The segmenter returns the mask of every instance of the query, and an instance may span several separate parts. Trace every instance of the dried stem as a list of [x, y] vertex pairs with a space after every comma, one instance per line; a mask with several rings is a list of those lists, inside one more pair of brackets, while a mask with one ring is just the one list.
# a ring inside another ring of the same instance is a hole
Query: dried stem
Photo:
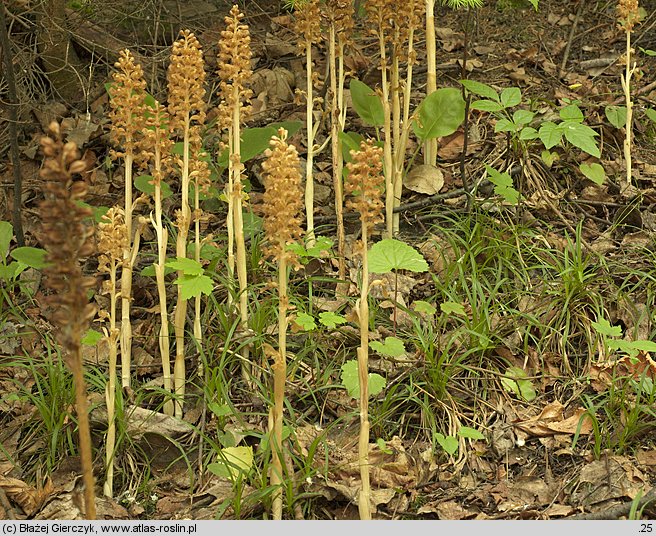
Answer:
[[[426, 94], [429, 95], [437, 90], [436, 69], [436, 40], [434, 14], [435, 4], [435, 0], [425, 0], [426, 18], [426, 43], [427, 65], [427, 83]], [[425, 142], [424, 149], [424, 163], [435, 166], [437, 157], [437, 139], [430, 139]]]

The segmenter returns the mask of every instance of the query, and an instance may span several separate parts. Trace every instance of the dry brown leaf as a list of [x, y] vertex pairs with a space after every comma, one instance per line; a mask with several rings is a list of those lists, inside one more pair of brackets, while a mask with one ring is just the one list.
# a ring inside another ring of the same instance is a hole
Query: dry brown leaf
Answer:
[[27, 484], [19, 479], [0, 476], [0, 485], [9, 499], [20, 507], [26, 515], [31, 516], [37, 512], [46, 499], [53, 493], [53, 487], [51, 481], [48, 481], [44, 487], [39, 489]]
[[422, 194], [433, 195], [439, 192], [442, 188], [444, 184], [444, 176], [442, 171], [437, 167], [430, 165], [419, 165], [412, 168], [404, 180], [404, 186], [411, 191]]

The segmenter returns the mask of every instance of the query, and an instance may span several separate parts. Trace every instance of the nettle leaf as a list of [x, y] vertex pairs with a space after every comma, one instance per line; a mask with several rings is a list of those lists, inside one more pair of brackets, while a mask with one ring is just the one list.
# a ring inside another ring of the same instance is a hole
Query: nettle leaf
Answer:
[[398, 357], [404, 355], [406, 351], [403, 341], [395, 337], [386, 337], [385, 342], [373, 341], [369, 344], [371, 349], [382, 355], [393, 357]]
[[81, 340], [81, 343], [86, 346], [92, 346], [90, 347], [96, 346], [99, 341], [103, 339], [103, 334], [99, 332], [92, 329], [89, 329], [84, 335]]
[[656, 123], [656, 110], [649, 108], [645, 108], [644, 111], [646, 115], [652, 122]]
[[601, 164], [597, 163], [589, 164], [583, 163], [579, 165], [580, 171], [588, 178], [594, 182], [599, 185], [603, 184], [606, 178], [605, 170]]
[[443, 313], [448, 314], [453, 314], [466, 315], [465, 309], [464, 309], [463, 305], [458, 303], [449, 301], [444, 303], [440, 304], [440, 309]]
[[502, 173], [488, 165], [485, 166], [488, 173], [490, 181], [495, 185], [495, 193], [502, 196], [506, 202], [515, 205], [518, 203], [519, 197], [519, 193], [513, 186], [513, 182], [511, 177], [507, 172]]
[[[155, 194], [155, 187], [153, 183], [152, 184], [153, 178], [151, 175], [141, 175], [134, 180], [134, 186], [140, 191], [149, 195], [154, 196]], [[161, 198], [165, 199], [171, 196], [173, 193], [169, 185], [164, 182], [165, 181], [160, 181], [161, 194]]]
[[539, 130], [539, 137], [542, 142], [547, 150], [559, 144], [562, 138], [563, 132], [561, 126], [549, 121], [545, 121], [541, 126]]
[[619, 326], [611, 326], [608, 320], [600, 316], [596, 322], [591, 322], [591, 324], [596, 331], [601, 335], [608, 337], [622, 337], [622, 328]]
[[471, 93], [484, 97], [492, 101], [500, 102], [500, 99], [496, 91], [490, 86], [476, 81], [470, 80], [460, 80], [461, 84]]
[[512, 107], [517, 105], [521, 103], [521, 90], [515, 86], [510, 88], [506, 88], [502, 90], [500, 97], [501, 104], [506, 108]]
[[216, 462], [209, 464], [207, 467], [212, 473], [220, 477], [227, 478], [234, 480], [241, 476], [246, 475], [250, 472], [253, 466], [253, 448], [250, 446], [239, 446], [237, 447], [228, 447], [219, 449], [219, 456]]
[[614, 106], [610, 105], [605, 108], [605, 114], [610, 123], [616, 128], [621, 128], [626, 125], [627, 115], [627, 107]]
[[304, 313], [299, 313], [294, 320], [295, 324], [304, 331], [311, 331], [317, 328], [314, 318], [310, 314]]
[[594, 130], [587, 126], [577, 122], [571, 121], [565, 121], [561, 126], [566, 138], [571, 144], [585, 152], [597, 158], [601, 156], [600, 151], [594, 139], [594, 137], [598, 135]]
[[441, 88], [428, 95], [418, 106], [418, 120], [413, 125], [416, 135], [423, 141], [453, 134], [464, 121], [465, 113], [465, 103], [462, 97], [461, 91], [456, 88]]
[[338, 325], [343, 324], [347, 322], [346, 318], [336, 313], [328, 311], [330, 312], [323, 312], [319, 314], [319, 322], [326, 327], [330, 329], [334, 329]]
[[369, 271], [373, 273], [383, 274], [395, 270], [407, 270], [415, 272], [424, 272], [428, 270], [428, 265], [421, 253], [405, 243], [395, 239], [384, 239], [375, 244], [368, 252]]
[[26, 247], [20, 247], [12, 250], [10, 254], [13, 259], [26, 265], [29, 267], [37, 269], [41, 269], [47, 265], [46, 258], [47, 252], [40, 248], [29, 247], [25, 246]]
[[371, 88], [364, 83], [356, 79], [352, 79], [350, 83], [350, 89], [354, 109], [360, 118], [369, 125], [379, 127], [384, 125], [384, 110], [382, 101], [379, 95]]
[[181, 295], [184, 300], [199, 296], [202, 294], [208, 295], [212, 293], [213, 287], [213, 283], [211, 278], [205, 275], [191, 275], [185, 274], [177, 279], [173, 282], [181, 287]]
[[194, 276], [203, 274], [204, 270], [201, 264], [197, 261], [193, 259], [182, 257], [178, 257], [174, 260], [167, 261], [165, 266], [184, 273], [184, 275], [194, 275]]
[[582, 122], [584, 118], [584, 114], [576, 104], [571, 104], [562, 108], [559, 113], [560, 116], [563, 121], [568, 121]]
[[[358, 370], [358, 364], [357, 360], [349, 360], [342, 365], [341, 370], [341, 378], [342, 382], [346, 388], [349, 395], [353, 398], [359, 398], [360, 394], [360, 390]], [[369, 396], [375, 396], [383, 390], [386, 384], [385, 378], [378, 374], [369, 372], [368, 379]]]
[[446, 453], [450, 455], [454, 455], [458, 451], [459, 447], [459, 442], [455, 437], [451, 436], [445, 436], [437, 431], [434, 435], [435, 441], [443, 448]]
[[479, 431], [473, 428], [467, 427], [462, 425], [458, 431], [458, 434], [460, 437], [475, 440], [486, 440], [485, 436]]
[[505, 373], [506, 376], [501, 378], [501, 384], [508, 392], [512, 393], [528, 402], [530, 402], [536, 398], [537, 394], [530, 380], [526, 379], [527, 375], [523, 369], [514, 366], [508, 368]]
[[470, 107], [475, 110], [486, 111], [484, 112], [494, 113], [502, 111], [504, 108], [501, 103], [489, 100], [479, 100], [471, 103]]
[[418, 300], [413, 303], [413, 307], [416, 312], [425, 314], [432, 315], [436, 313], [436, 307], [428, 302], [422, 300]]
[[12, 224], [6, 221], [0, 221], [0, 258], [5, 259], [9, 251], [9, 247], [13, 236], [13, 228]]

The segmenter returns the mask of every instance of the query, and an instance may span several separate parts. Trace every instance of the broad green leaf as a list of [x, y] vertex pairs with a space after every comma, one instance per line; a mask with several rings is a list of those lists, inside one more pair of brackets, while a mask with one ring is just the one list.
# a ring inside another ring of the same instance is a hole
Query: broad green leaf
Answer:
[[213, 283], [211, 278], [205, 275], [190, 275], [184, 274], [183, 276], [176, 279], [174, 283], [180, 286], [182, 299], [187, 300], [193, 297], [199, 296], [202, 294], [208, 295], [212, 293], [213, 287]]
[[573, 121], [566, 121], [561, 125], [566, 138], [572, 145], [597, 158], [601, 156], [599, 148], [593, 138], [598, 135], [594, 130], [587, 126]]
[[333, 240], [327, 237], [320, 236], [316, 238], [315, 245], [307, 249], [302, 245], [298, 243], [292, 243], [287, 245], [287, 250], [291, 251], [300, 257], [318, 258], [322, 257], [325, 252], [330, 251], [333, 245]]
[[647, 116], [652, 122], [656, 123], [656, 110], [649, 108], [645, 108], [644, 111]]
[[486, 166], [490, 181], [495, 185], [495, 193], [502, 196], [509, 204], [517, 204], [519, 199], [519, 192], [514, 188], [511, 176], [507, 173], [502, 173], [487, 165]]
[[536, 139], [540, 136], [538, 132], [535, 128], [531, 127], [526, 127], [522, 129], [521, 130], [519, 136], [520, 140], [526, 141]]
[[403, 341], [395, 337], [386, 337], [385, 342], [374, 341], [370, 342], [370, 348], [378, 353], [382, 355], [393, 357], [398, 357], [404, 355], [406, 351]]
[[[301, 123], [297, 121], [287, 121], [285, 122], [273, 123], [265, 127], [261, 127], [247, 128], [241, 131], [240, 144], [240, 161], [244, 163], [264, 152], [270, 145], [270, 141], [273, 136], [277, 136], [279, 128], [284, 128], [287, 132], [288, 139], [292, 136], [299, 130]], [[228, 168], [229, 148], [225, 147], [218, 159], [218, 165], [222, 168]]]
[[495, 126], [495, 132], [513, 132], [517, 130], [517, 126], [510, 120], [504, 117], [498, 120]]
[[384, 113], [383, 104], [379, 95], [371, 88], [362, 82], [356, 79], [352, 79], [350, 83], [350, 89], [354, 109], [360, 118], [369, 125], [379, 127], [384, 125]]
[[[148, 266], [141, 270], [140, 275], [144, 277], [155, 277], [156, 275], [155, 266], [156, 265], [152, 264]], [[172, 268], [165, 265], [164, 274], [167, 275], [176, 271]]]
[[614, 106], [610, 105], [605, 108], [605, 114], [610, 123], [616, 128], [621, 128], [626, 125], [627, 113], [627, 108], [622, 106]]
[[421, 254], [415, 249], [401, 241], [394, 239], [384, 239], [375, 244], [368, 252], [369, 271], [372, 273], [384, 274], [394, 270], [407, 270], [415, 272], [424, 272], [428, 270], [428, 265]]
[[562, 108], [559, 113], [560, 117], [563, 121], [572, 121], [580, 123], [583, 121], [584, 117], [583, 113], [580, 109], [576, 104], [571, 104]]
[[551, 168], [553, 164], [559, 157], [558, 153], [550, 151], [546, 149], [541, 152], [541, 158], [542, 160], [548, 168]]
[[32, 268], [41, 269], [47, 265], [46, 260], [47, 252], [40, 248], [29, 247], [20, 247], [12, 250], [10, 254], [12, 258]]
[[628, 347], [637, 351], [650, 352], [656, 352], [656, 342], [648, 340], [639, 340], [635, 341], [624, 341]]
[[88, 329], [81, 339], [81, 343], [86, 346], [91, 346], [91, 347], [95, 346], [103, 338], [103, 334], [99, 332], [92, 329]]
[[26, 266], [15, 261], [8, 265], [0, 264], [0, 280], [5, 281], [10, 281], [16, 277], [20, 273], [19, 268]]
[[504, 108], [507, 108], [515, 106], [521, 103], [521, 90], [516, 87], [512, 87], [503, 89], [500, 96], [500, 101]]
[[356, 151], [360, 150], [360, 143], [366, 139], [362, 135], [356, 132], [339, 132], [339, 138], [342, 144], [342, 154], [344, 162], [348, 163], [352, 161], [351, 151]]
[[445, 436], [440, 433], [435, 433], [434, 436], [436, 442], [443, 448], [446, 453], [450, 455], [454, 455], [458, 450], [459, 446], [459, 442], [455, 437], [451, 436]]
[[[353, 398], [359, 398], [360, 392], [358, 369], [358, 364], [357, 360], [349, 360], [342, 365], [341, 370], [341, 378], [342, 382], [346, 388], [349, 395]], [[369, 396], [375, 396], [383, 390], [386, 384], [385, 378], [375, 373], [369, 373], [368, 380]]]
[[599, 317], [597, 322], [591, 322], [591, 324], [596, 331], [601, 335], [608, 337], [622, 337], [622, 328], [619, 326], [611, 326], [608, 320], [603, 317]]
[[227, 478], [234, 480], [243, 475], [247, 475], [251, 470], [253, 466], [253, 448], [250, 446], [238, 446], [236, 447], [227, 447], [219, 450], [219, 455], [216, 462], [208, 465], [207, 468], [214, 474], [220, 477]]
[[[135, 188], [142, 192], [152, 196], [156, 195], [155, 194], [155, 187], [153, 183], [152, 184], [153, 178], [151, 175], [140, 175], [134, 180], [134, 184]], [[161, 192], [161, 198], [165, 199], [171, 196], [173, 193], [171, 189], [168, 184], [163, 181], [160, 182]]]
[[295, 318], [294, 322], [298, 327], [304, 331], [311, 331], [317, 328], [314, 318], [310, 315], [306, 313], [299, 313]]
[[9, 251], [9, 247], [13, 236], [13, 227], [11, 223], [4, 221], [0, 221], [0, 259], [5, 259]]
[[498, 102], [493, 101], [489, 100], [479, 100], [471, 103], [471, 109], [494, 113], [498, 112], [504, 109], [503, 105]]
[[606, 176], [603, 166], [598, 163], [589, 164], [583, 163], [579, 165], [580, 171], [588, 178], [600, 186], [604, 183]]
[[414, 125], [415, 132], [422, 141], [450, 135], [464, 122], [465, 103], [459, 90], [455, 88], [442, 88], [433, 92], [426, 97], [418, 107], [418, 120]]
[[535, 115], [533, 112], [526, 110], [518, 110], [513, 113], [513, 122], [518, 125], [528, 125], [533, 119]]
[[201, 264], [197, 261], [193, 259], [187, 258], [182, 257], [182, 258], [179, 257], [174, 260], [167, 261], [165, 266], [178, 271], [182, 271], [186, 275], [199, 275], [203, 274], [204, 270]]
[[428, 302], [421, 300], [417, 300], [413, 303], [413, 307], [416, 312], [425, 314], [432, 315], [436, 313], [436, 307]]
[[527, 375], [523, 369], [514, 366], [508, 368], [506, 371], [506, 376], [501, 378], [501, 382], [503, 386], [507, 391], [512, 393], [528, 402], [530, 402], [535, 399], [537, 395], [531, 381], [526, 379]]
[[492, 101], [501, 102], [497, 93], [493, 88], [486, 84], [471, 80], [460, 80], [461, 84], [471, 93], [481, 96]]
[[479, 431], [473, 428], [468, 427], [464, 426], [461, 426], [458, 431], [458, 435], [463, 438], [471, 439], [476, 440], [486, 440], [485, 436]]
[[348, 321], [343, 316], [333, 312], [327, 311], [329, 312], [321, 312], [319, 315], [319, 322], [326, 327], [330, 329], [334, 329], [338, 325], [346, 323]]
[[559, 144], [562, 138], [563, 131], [561, 127], [553, 122], [547, 121], [542, 124], [539, 130], [539, 138], [543, 143], [546, 149], [550, 149], [555, 146]]
[[386, 441], [379, 437], [376, 441], [376, 445], [378, 446], [380, 451], [386, 454], [393, 454], [393, 450], [388, 447]]
[[455, 302], [448, 301], [440, 304], [440, 309], [443, 313], [447, 314], [453, 314], [466, 315], [463, 305]]
[[229, 404], [219, 404], [215, 402], [211, 401], [206, 405], [215, 416], [220, 417], [231, 415], [233, 411]]

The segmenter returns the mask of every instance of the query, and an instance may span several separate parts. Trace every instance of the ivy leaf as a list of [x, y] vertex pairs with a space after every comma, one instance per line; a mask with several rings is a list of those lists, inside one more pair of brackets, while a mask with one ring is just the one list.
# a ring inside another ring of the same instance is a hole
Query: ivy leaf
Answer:
[[[341, 370], [341, 378], [342, 382], [346, 388], [349, 395], [353, 398], [359, 398], [360, 392], [358, 369], [358, 364], [357, 360], [349, 360], [342, 365]], [[369, 373], [368, 379], [369, 393], [370, 396], [375, 396], [383, 390], [386, 384], [386, 380], [381, 375], [374, 373]]]
[[428, 270], [428, 264], [419, 252], [405, 243], [395, 239], [384, 239], [375, 244], [368, 252], [369, 271], [373, 273], [383, 274], [395, 270], [407, 270], [415, 272], [424, 272]]
[[595, 163], [589, 164], [583, 163], [579, 165], [580, 171], [588, 178], [600, 186], [604, 183], [606, 176], [604, 168], [599, 163]]
[[25, 246], [14, 249], [10, 254], [13, 259], [26, 265], [29, 267], [37, 269], [41, 269], [47, 265], [46, 258], [47, 252], [40, 248], [29, 247]]
[[591, 324], [596, 331], [601, 335], [608, 337], [622, 337], [622, 328], [619, 326], [611, 326], [608, 320], [603, 317], [599, 317], [597, 322], [591, 322]]
[[369, 125], [379, 127], [384, 125], [384, 111], [381, 99], [374, 90], [362, 82], [356, 79], [352, 79], [350, 83], [350, 89], [354, 109], [360, 118]]
[[192, 275], [184, 274], [173, 282], [181, 287], [181, 298], [188, 301], [190, 298], [199, 296], [202, 294], [208, 295], [212, 293], [213, 285], [211, 278], [205, 275]]
[[241, 476], [249, 473], [253, 466], [253, 450], [251, 446], [240, 446], [236, 447], [227, 447], [219, 450], [219, 456], [218, 461], [210, 464], [207, 467], [212, 473], [220, 477], [227, 478], [235, 480]]
[[303, 331], [311, 331], [317, 328], [314, 318], [310, 315], [306, 313], [299, 313], [294, 320], [295, 324], [299, 326]]
[[395, 337], [386, 337], [384, 344], [378, 341], [374, 341], [370, 342], [370, 348], [380, 354], [391, 357], [398, 357], [405, 354], [406, 350], [403, 341]]
[[445, 436], [437, 431], [434, 435], [435, 441], [443, 448], [445, 452], [450, 455], [454, 455], [458, 451], [459, 445], [458, 441], [455, 437], [451, 436]]
[[333, 312], [323, 312], [319, 314], [319, 322], [326, 327], [330, 329], [334, 329], [338, 325], [346, 323], [348, 321], [343, 316]]
[[486, 440], [485, 436], [479, 431], [473, 428], [467, 427], [462, 425], [458, 431], [458, 434], [460, 437], [475, 440]]
[[204, 273], [204, 270], [201, 264], [197, 261], [193, 259], [183, 257], [179, 257], [174, 260], [169, 261], [166, 263], [166, 267], [171, 268], [178, 271], [182, 271], [184, 275], [192, 275], [196, 276]]
[[508, 392], [512, 393], [528, 402], [530, 402], [536, 398], [537, 394], [531, 381], [526, 379], [527, 375], [523, 369], [514, 366], [508, 368], [505, 373], [505, 377], [501, 377], [501, 384]]
[[428, 95], [418, 106], [418, 120], [413, 125], [416, 135], [423, 141], [453, 134], [464, 121], [465, 109], [465, 103], [462, 97], [461, 91], [456, 88], [441, 88]]

